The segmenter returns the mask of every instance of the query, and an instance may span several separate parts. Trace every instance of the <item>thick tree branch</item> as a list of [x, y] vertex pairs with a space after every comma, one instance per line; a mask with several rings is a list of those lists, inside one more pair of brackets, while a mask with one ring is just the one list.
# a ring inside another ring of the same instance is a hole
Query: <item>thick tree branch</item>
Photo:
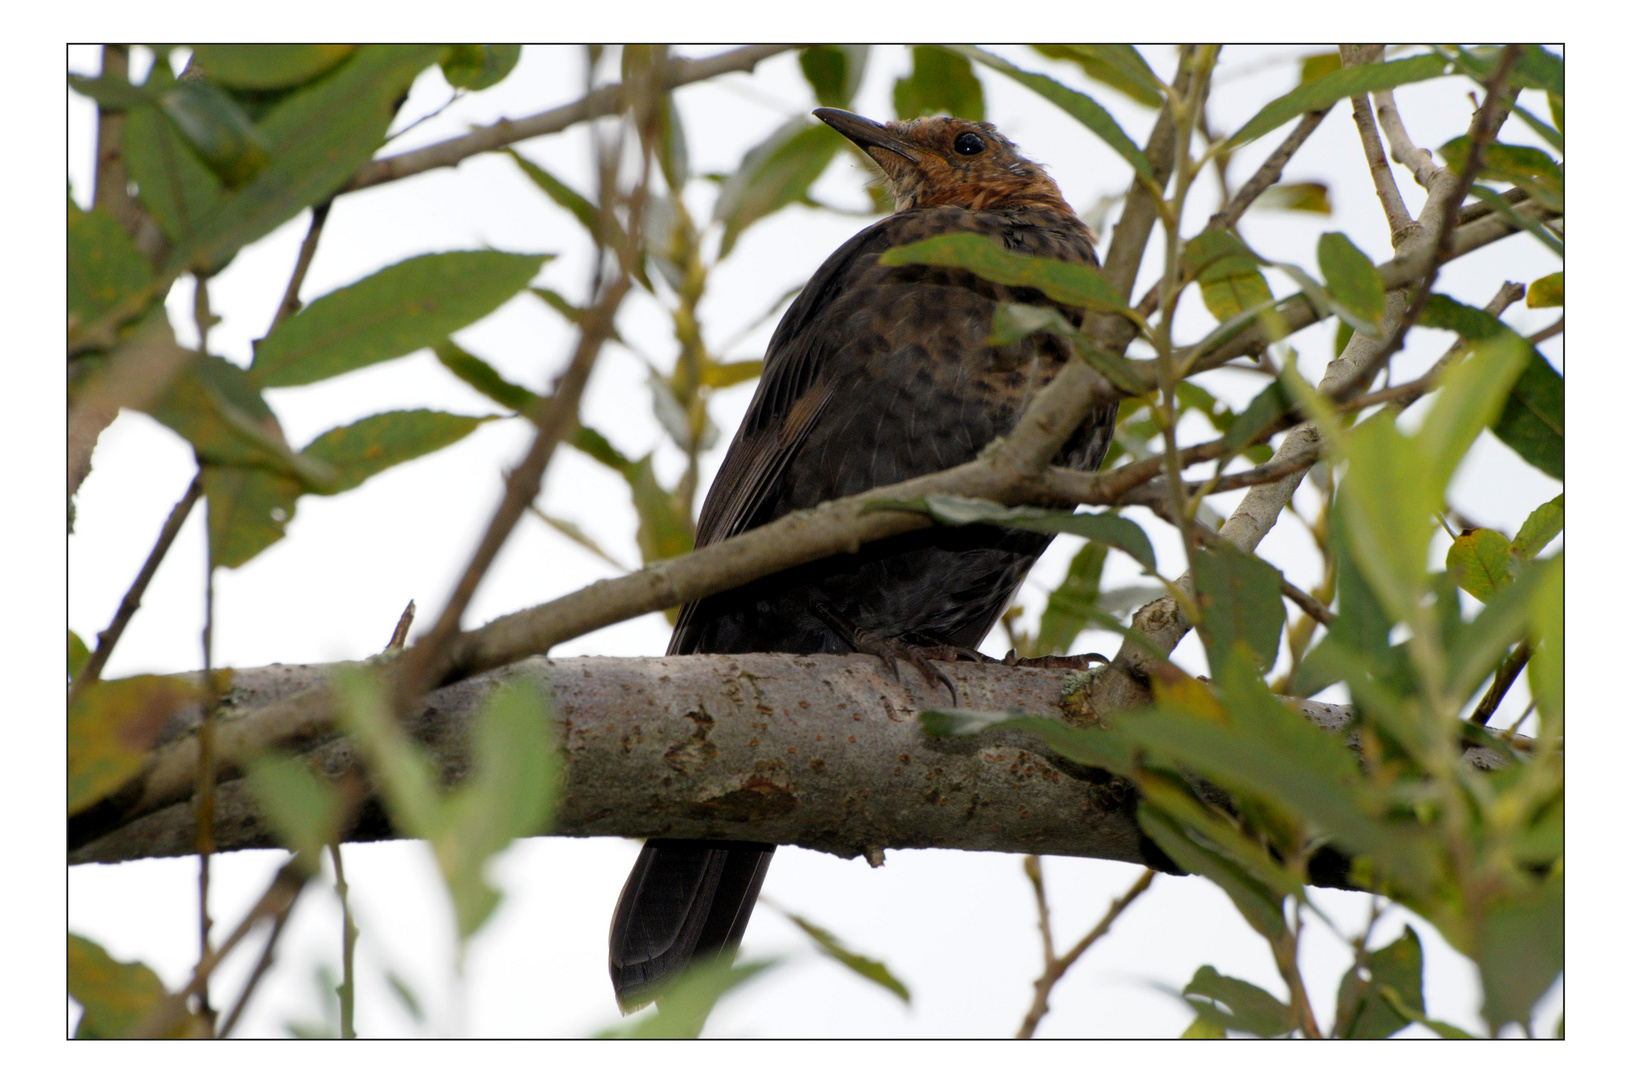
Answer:
[[[788, 843], [854, 858], [875, 847], [1018, 851], [1145, 861], [1128, 783], [1055, 758], [1035, 736], [997, 731], [969, 739], [926, 736], [917, 711], [950, 704], [941, 686], [927, 686], [908, 669], [900, 686], [869, 656], [699, 656], [537, 659], [441, 689], [405, 718], [406, 728], [433, 756], [447, 785], [459, 783], [469, 772], [469, 727], [486, 695], [503, 677], [539, 678], [551, 691], [565, 771], [562, 798], [549, 831], [554, 835], [707, 837]], [[1095, 723], [1090, 707], [1063, 701], [1078, 673], [989, 663], [942, 663], [965, 708], [1023, 710], [1082, 723]], [[69, 838], [71, 864], [190, 854], [195, 836], [192, 808], [181, 802], [92, 839]], [[222, 743], [266, 713], [259, 705], [324, 683], [331, 668], [279, 666], [237, 672], [233, 710], [221, 714]], [[232, 777], [219, 784], [213, 837], [218, 851], [278, 846], [242, 781]], [[300, 749], [321, 774], [338, 780], [359, 761], [347, 740], [315, 734]], [[395, 837], [375, 799], [367, 800], [344, 835], [348, 841]], [[1352, 719], [1349, 708], [1308, 702], [1303, 711], [1324, 728], [1340, 728]], [[175, 735], [198, 718], [195, 705], [174, 720]]]

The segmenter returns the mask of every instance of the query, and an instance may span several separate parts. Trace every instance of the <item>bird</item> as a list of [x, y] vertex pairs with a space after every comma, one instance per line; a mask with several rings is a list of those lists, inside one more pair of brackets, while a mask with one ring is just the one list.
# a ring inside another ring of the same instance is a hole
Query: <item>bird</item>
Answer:
[[[965, 463], [1012, 428], [1027, 404], [1068, 359], [1068, 346], [1051, 333], [1000, 346], [987, 343], [995, 314], [1002, 302], [1049, 303], [1037, 290], [993, 284], [959, 268], [880, 263], [890, 248], [945, 234], [972, 233], [997, 239], [1014, 252], [1097, 266], [1094, 233], [1081, 221], [1048, 173], [987, 122], [938, 116], [882, 123], [833, 107], [812, 112], [874, 161], [893, 199], [894, 213], [854, 235], [823, 263], [785, 313], [770, 340], [756, 392], [703, 504], [697, 523], [696, 547], [718, 542], [798, 510]], [[786, 571], [682, 606], [666, 653], [873, 653], [898, 677], [899, 658], [953, 689], [931, 659], [988, 659], [976, 650], [1051, 539], [1045, 534], [975, 524], [913, 531]], [[647, 839], [619, 897], [610, 935], [610, 973], [618, 1004], [629, 1012], [654, 1000], [696, 958], [734, 955], [742, 938], [775, 848], [766, 843], [656, 838]], [[1078, 469], [1098, 469], [1114, 434], [1116, 401], [1092, 412], [1058, 453], [1056, 464]], [[1075, 328], [1085, 312], [1058, 306]]]

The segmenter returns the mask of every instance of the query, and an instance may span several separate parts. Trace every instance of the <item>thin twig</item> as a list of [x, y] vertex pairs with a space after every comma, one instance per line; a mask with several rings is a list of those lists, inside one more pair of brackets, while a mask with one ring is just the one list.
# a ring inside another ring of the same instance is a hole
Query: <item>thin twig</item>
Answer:
[[1324, 109], [1305, 113], [1295, 128], [1224, 207], [1210, 218], [1207, 228], [1211, 230], [1220, 229], [1233, 229], [1240, 218], [1263, 192], [1278, 182], [1287, 163], [1319, 125], [1330, 110]]
[[1564, 317], [1560, 316], [1554, 323], [1530, 336], [1526, 339], [1530, 344], [1534, 345], [1564, 332]]
[[306, 234], [301, 244], [294, 269], [267, 334], [300, 310], [299, 292], [313, 259], [316, 248], [332, 205], [332, 197], [313, 206]]
[[354, 1024], [355, 986], [354, 954], [358, 932], [348, 901], [348, 887], [344, 873], [339, 843], [335, 842], [329, 846], [335, 873], [335, 890], [341, 906], [343, 922], [342, 943], [342, 980], [338, 990], [340, 1010], [340, 1038], [353, 1040], [357, 1037]]
[[191, 484], [169, 514], [152, 549], [138, 574], [126, 592], [112, 621], [98, 636], [97, 648], [86, 663], [74, 685], [74, 692], [96, 681], [129, 622], [140, 606], [145, 590], [202, 493], [201, 476], [194, 476]]
[[1496, 676], [1467, 721], [1480, 726], [1486, 726], [1510, 688], [1529, 660], [1532, 651], [1528, 641], [1524, 641], [1500, 663]]
[[1318, 599], [1312, 595], [1300, 589], [1284, 578], [1281, 587], [1282, 593], [1294, 602], [1307, 615], [1323, 626], [1330, 626], [1334, 618], [1332, 611]]
[[267, 917], [274, 917], [290, 908], [303, 888], [308, 876], [297, 866], [298, 859], [290, 859], [278, 871], [259, 900], [222, 944], [201, 961], [188, 984], [180, 990], [164, 998], [149, 1015], [128, 1037], [137, 1039], [161, 1037], [175, 1030], [188, 1013], [186, 1001], [203, 987], [214, 970], [237, 946], [259, 921]]
[[400, 616], [385, 650], [403, 648], [415, 616], [415, 601], [410, 600]]
[[[215, 745], [219, 699], [213, 676], [214, 559], [211, 543], [206, 554], [205, 607], [202, 637], [203, 659], [203, 683], [207, 696], [203, 719], [198, 731], [199, 747], [196, 818], [196, 850], [199, 857], [198, 899], [199, 907], [199, 971], [212, 956], [211, 938], [213, 924], [209, 912], [211, 876], [211, 857], [214, 849], [213, 830], [215, 799]], [[210, 1035], [214, 1035], [215, 1014], [209, 1004], [207, 974], [198, 983], [199, 1012], [209, 1025]]]
[[1388, 141], [1393, 160], [1410, 170], [1419, 185], [1429, 192], [1449, 172], [1436, 163], [1428, 150], [1417, 147], [1413, 142], [1398, 112], [1391, 88], [1375, 91], [1377, 119]]
[[276, 913], [271, 929], [255, 967], [217, 1036], [222, 1039], [229, 1037], [264, 975], [274, 963], [274, 950], [289, 919], [293, 905], [291, 901], [290, 904]]
[[[1374, 186], [1388, 223], [1392, 246], [1398, 251], [1407, 236], [1418, 228], [1403, 200], [1388, 164], [1367, 94], [1361, 93], [1350, 96], [1353, 114]], [[1344, 67], [1352, 67], [1367, 64], [1383, 56], [1383, 45], [1339, 45], [1339, 51]]]
[[[1052, 956], [1048, 927], [1048, 912], [1044, 902], [1041, 878], [1030, 872], [1039, 896], [1042, 929], [1045, 939], [1047, 957], [1044, 971], [1036, 981], [1033, 1002], [1015, 1037], [1019, 1039], [1031, 1039], [1039, 1023], [1049, 1010], [1049, 996], [1055, 985], [1093, 944], [1108, 933], [1114, 922], [1124, 910], [1149, 888], [1157, 871], [1146, 869], [1126, 893], [1113, 901], [1099, 922], [1065, 954], [1059, 957]], [[1036, 864], [1038, 858], [1029, 856]]]

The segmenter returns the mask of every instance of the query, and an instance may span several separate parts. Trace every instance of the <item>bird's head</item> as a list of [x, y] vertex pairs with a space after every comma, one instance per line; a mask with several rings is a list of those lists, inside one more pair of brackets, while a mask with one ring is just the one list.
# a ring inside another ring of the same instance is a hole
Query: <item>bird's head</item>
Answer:
[[949, 117], [929, 117], [883, 124], [843, 110], [822, 107], [812, 113], [868, 154], [884, 172], [896, 210], [935, 206], [954, 206], [975, 211], [1015, 206], [1046, 206], [1069, 215], [1075, 214], [1043, 167], [1022, 157], [1013, 144], [988, 123]]

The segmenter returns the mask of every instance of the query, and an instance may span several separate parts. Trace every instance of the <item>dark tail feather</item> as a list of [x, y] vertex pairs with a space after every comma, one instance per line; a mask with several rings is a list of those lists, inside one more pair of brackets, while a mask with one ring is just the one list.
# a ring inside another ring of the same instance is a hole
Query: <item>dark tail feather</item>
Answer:
[[618, 1002], [625, 1012], [652, 1001], [694, 958], [736, 950], [741, 940], [775, 848], [762, 843], [676, 840], [647, 840], [620, 895], [610, 933], [610, 973]]

